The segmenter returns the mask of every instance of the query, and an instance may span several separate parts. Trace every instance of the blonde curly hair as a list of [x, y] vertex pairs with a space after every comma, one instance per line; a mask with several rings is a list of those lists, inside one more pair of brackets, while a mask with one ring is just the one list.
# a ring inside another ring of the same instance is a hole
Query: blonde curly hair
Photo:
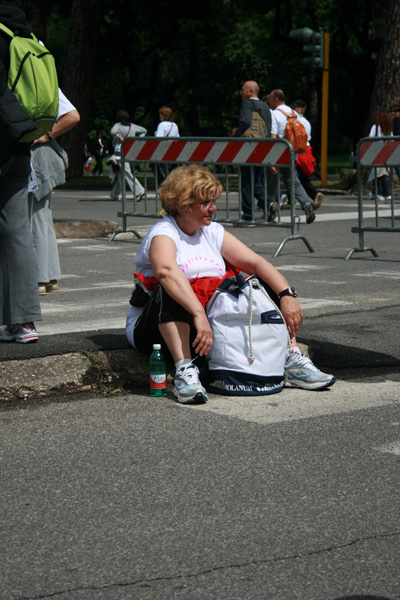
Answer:
[[194, 204], [209, 200], [215, 200], [221, 196], [223, 189], [221, 184], [210, 171], [197, 165], [192, 165], [179, 167], [173, 170], [165, 180], [158, 191], [163, 209], [169, 214], [175, 217], [181, 212], [190, 212]]

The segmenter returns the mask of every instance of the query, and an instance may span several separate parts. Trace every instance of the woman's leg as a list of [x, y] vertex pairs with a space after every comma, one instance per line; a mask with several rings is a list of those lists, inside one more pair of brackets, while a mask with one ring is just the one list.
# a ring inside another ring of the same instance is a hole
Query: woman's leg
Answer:
[[174, 394], [180, 403], [189, 404], [208, 401], [206, 392], [200, 381], [198, 367], [192, 363], [192, 349], [190, 341], [191, 332], [190, 313], [168, 295], [160, 284], [147, 304], [134, 330], [134, 340], [136, 348], [141, 349], [141, 345], [146, 345], [149, 351], [153, 343], [158, 342], [157, 335], [162, 339], [162, 348], [166, 347], [171, 355], [175, 365], [174, 386]]
[[381, 184], [381, 193], [384, 197], [385, 198], [389, 196], [388, 185], [388, 177], [387, 175], [383, 175], [383, 176], [379, 178], [379, 180]]
[[143, 194], [145, 190], [144, 189], [144, 188], [138, 180], [137, 178], [134, 179], [135, 191], [135, 196], [137, 201]]
[[110, 194], [110, 198], [113, 200], [119, 200], [119, 198], [121, 191], [121, 174], [119, 171], [116, 175]]
[[174, 322], [159, 323], [158, 327], [161, 334], [175, 363], [186, 358], [191, 359], [190, 334], [190, 325], [186, 323], [174, 321]]
[[31, 220], [33, 241], [36, 252], [37, 262], [37, 282], [47, 283], [53, 280], [58, 280], [61, 274], [58, 250], [56, 236], [52, 217], [51, 204], [51, 198], [52, 194], [51, 192], [38, 201], [31, 194], [29, 199], [31, 210]]

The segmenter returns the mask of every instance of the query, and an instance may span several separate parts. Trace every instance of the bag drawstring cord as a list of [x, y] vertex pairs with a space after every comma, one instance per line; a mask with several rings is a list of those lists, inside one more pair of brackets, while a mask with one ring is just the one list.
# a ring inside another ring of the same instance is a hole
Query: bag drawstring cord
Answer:
[[287, 328], [285, 320], [282, 313], [279, 308], [269, 295], [258, 279], [251, 278], [246, 281], [249, 285], [249, 318], [248, 322], [249, 330], [249, 341], [250, 353], [249, 358], [250, 364], [253, 364], [255, 357], [253, 349], [252, 336], [252, 330], [253, 310], [254, 306], [253, 291], [255, 289], [259, 289], [264, 295], [273, 305], [280, 316], [284, 322], [287, 330], [288, 336], [288, 349], [289, 353], [293, 353], [290, 336]]

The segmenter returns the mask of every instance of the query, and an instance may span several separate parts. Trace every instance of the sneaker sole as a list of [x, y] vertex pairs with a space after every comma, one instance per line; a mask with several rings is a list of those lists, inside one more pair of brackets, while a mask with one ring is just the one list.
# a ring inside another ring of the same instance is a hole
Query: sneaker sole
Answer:
[[289, 387], [298, 388], [306, 390], [313, 390], [313, 391], [326, 389], [327, 387], [332, 386], [335, 382], [335, 377], [333, 377], [327, 382], [320, 382], [308, 383], [304, 381], [285, 381], [284, 387]]
[[203, 404], [207, 402], [208, 398], [204, 393], [200, 391], [196, 393], [194, 397], [190, 398], [183, 397], [179, 396], [179, 392], [174, 387], [174, 392], [173, 392], [179, 403], [184, 404]]
[[33, 337], [26, 339], [27, 338], [19, 339], [15, 339], [15, 342], [18, 343], [22, 343], [24, 344], [29, 343], [33, 343], [38, 341], [38, 336], [34, 337]]
[[322, 193], [319, 192], [316, 196], [316, 197], [314, 201], [314, 211], [318, 210], [320, 207], [322, 203], [323, 199], [323, 197]]
[[306, 220], [307, 224], [310, 224], [314, 222], [315, 220], [315, 214], [312, 213], [312, 214], [308, 216]]

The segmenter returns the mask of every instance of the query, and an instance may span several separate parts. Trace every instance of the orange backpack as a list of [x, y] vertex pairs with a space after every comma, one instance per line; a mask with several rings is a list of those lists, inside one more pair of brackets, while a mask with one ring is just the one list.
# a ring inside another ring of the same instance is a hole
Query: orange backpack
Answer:
[[287, 119], [287, 123], [284, 138], [288, 140], [291, 144], [295, 153], [305, 154], [307, 146], [307, 134], [304, 126], [298, 119], [296, 113], [292, 110], [291, 114], [287, 114], [281, 109], [277, 108]]

